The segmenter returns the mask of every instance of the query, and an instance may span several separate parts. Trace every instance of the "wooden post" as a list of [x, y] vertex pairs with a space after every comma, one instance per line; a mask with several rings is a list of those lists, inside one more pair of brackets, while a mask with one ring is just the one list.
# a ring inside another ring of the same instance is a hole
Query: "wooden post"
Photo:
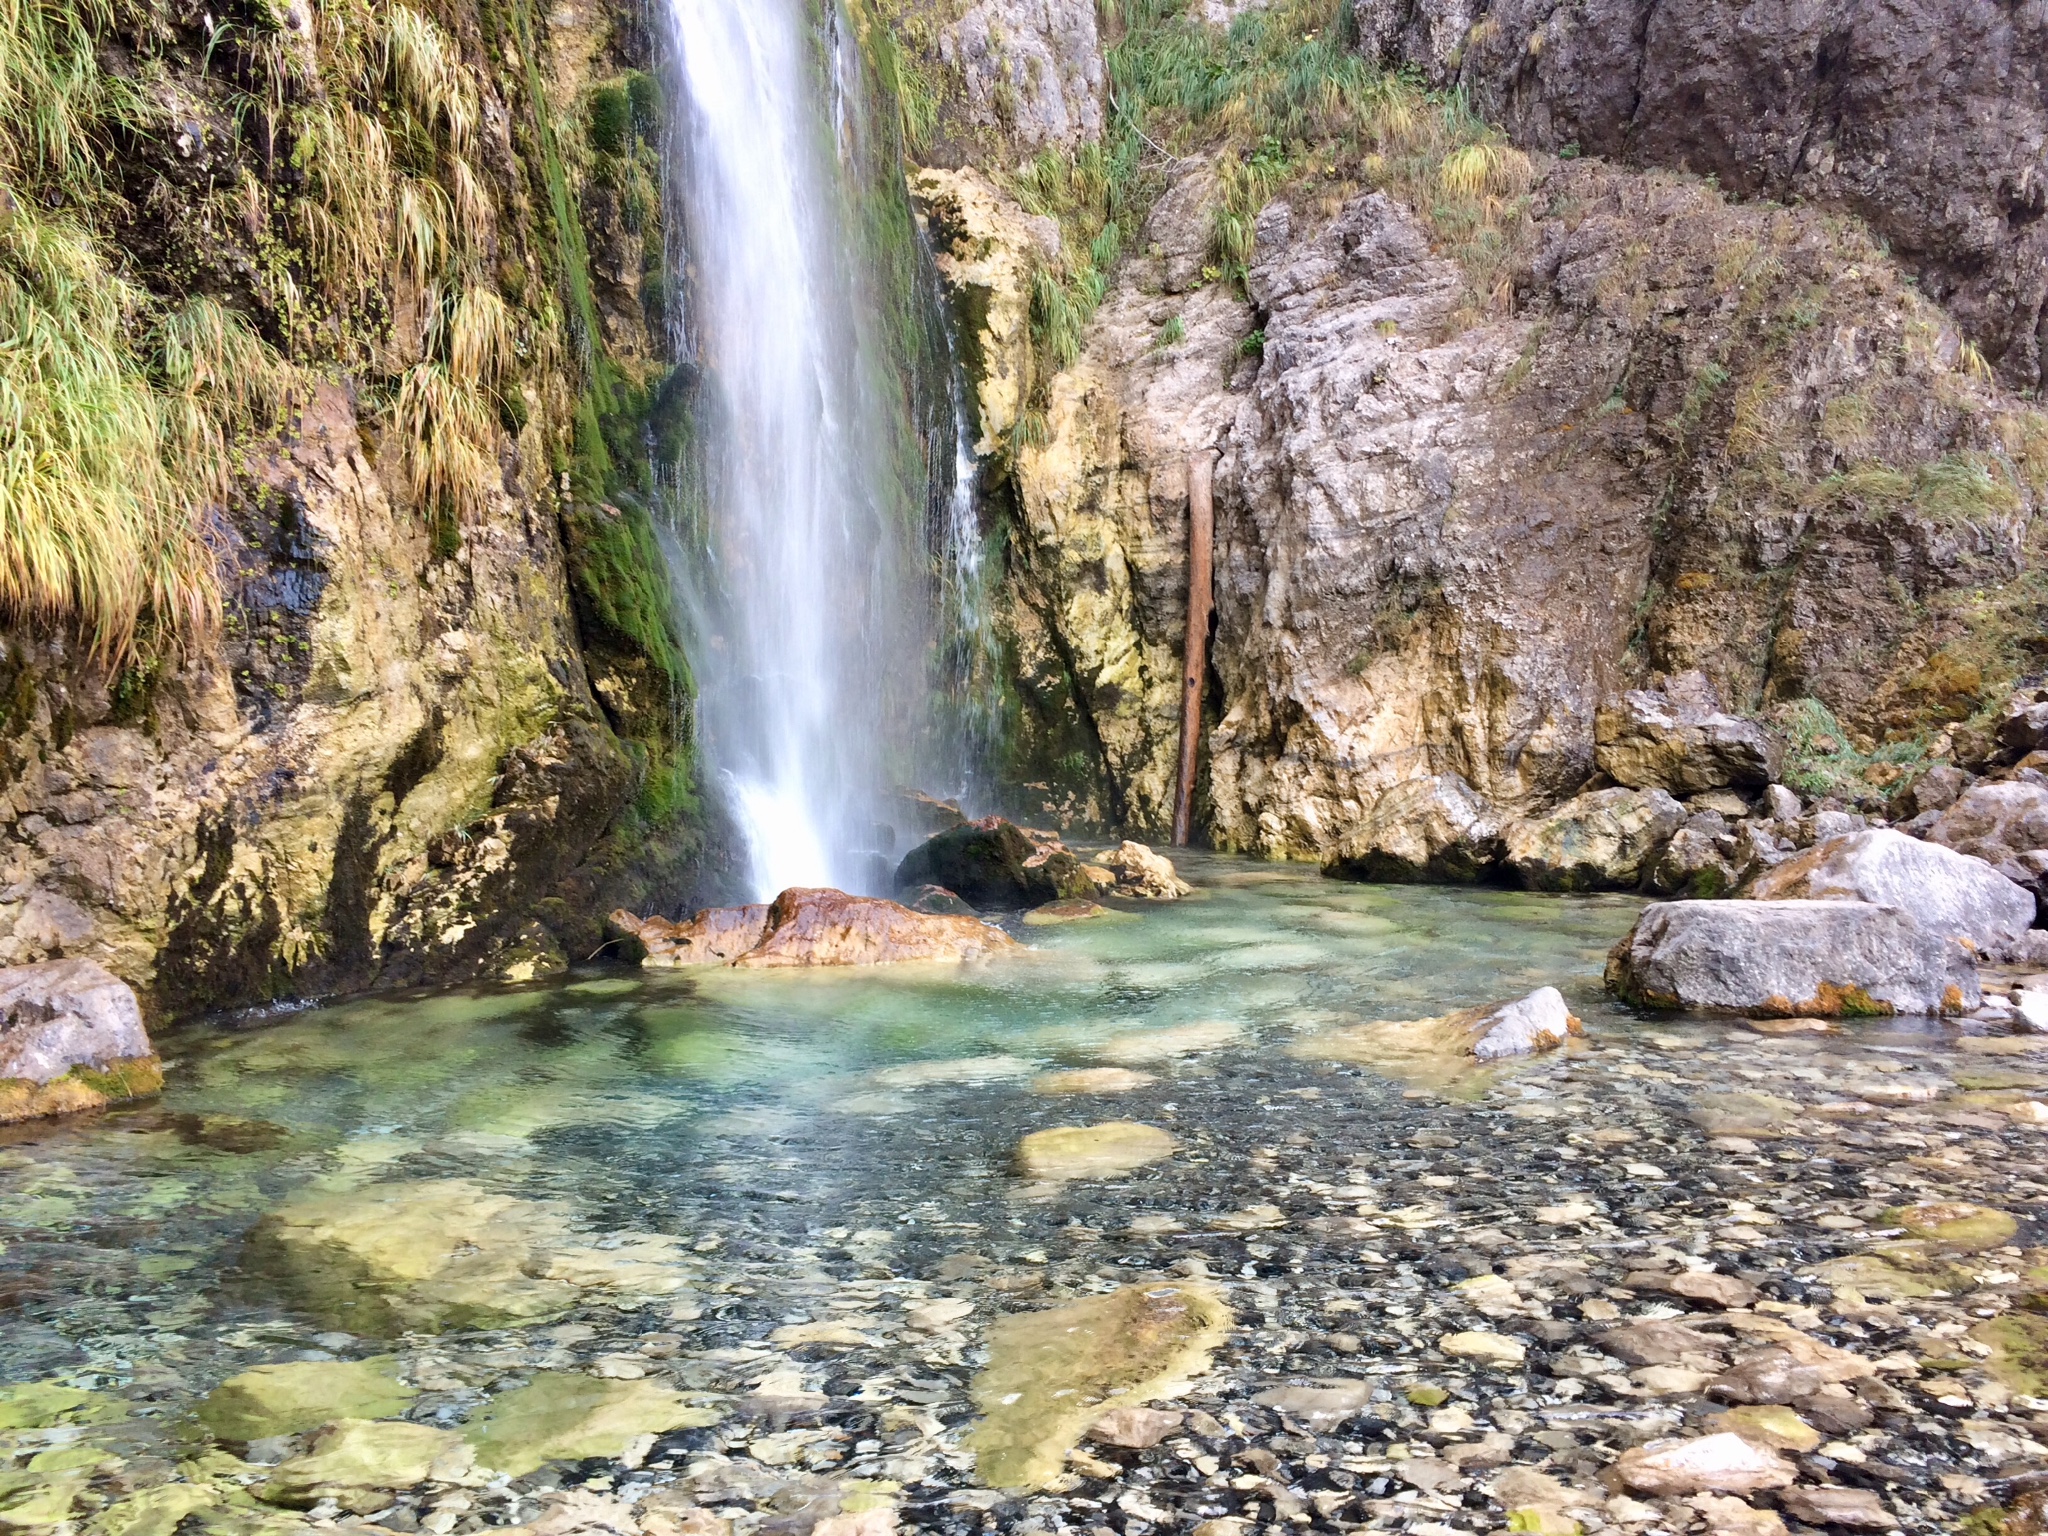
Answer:
[[1213, 545], [1213, 478], [1218, 453], [1212, 448], [1191, 455], [1188, 466], [1189, 506], [1188, 587], [1184, 658], [1181, 739], [1172, 838], [1174, 847], [1188, 846], [1200, 737], [1208, 632], [1213, 603], [1212, 561]]

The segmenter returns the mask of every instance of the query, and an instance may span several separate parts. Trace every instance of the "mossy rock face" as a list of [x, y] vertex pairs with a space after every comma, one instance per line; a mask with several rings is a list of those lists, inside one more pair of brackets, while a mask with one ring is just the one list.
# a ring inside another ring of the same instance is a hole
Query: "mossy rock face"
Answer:
[[381, 1359], [361, 1362], [292, 1362], [258, 1367], [222, 1382], [201, 1404], [196, 1415], [206, 1428], [223, 1440], [244, 1441], [301, 1433], [340, 1419], [376, 1420], [402, 1415], [418, 1392], [396, 1380], [394, 1360]]
[[1888, 1224], [1902, 1227], [1913, 1236], [1966, 1252], [1980, 1251], [2009, 1244], [2018, 1231], [2017, 1219], [2005, 1212], [1963, 1202], [1934, 1201], [1887, 1210], [1881, 1219]]
[[2023, 1311], [1981, 1323], [1971, 1330], [1971, 1337], [1993, 1350], [1985, 1365], [1998, 1380], [2015, 1393], [2036, 1397], [2048, 1392], [2048, 1315]]
[[92, 1111], [161, 1093], [164, 1078], [160, 1058], [151, 1055], [114, 1061], [98, 1067], [76, 1067], [44, 1084], [20, 1079], [0, 1079], [0, 1124]]
[[1179, 1392], [1185, 1379], [1205, 1370], [1211, 1353], [1227, 1335], [1233, 1318], [1223, 1300], [1204, 1285], [1175, 1283], [1131, 1285], [1049, 1310], [1005, 1316], [989, 1330], [989, 1362], [973, 1382], [973, 1399], [985, 1416], [968, 1441], [978, 1458], [978, 1480], [994, 1488], [1038, 1488], [1060, 1475], [1066, 1455], [1114, 1397], [1116, 1406], [1132, 1407]]
[[465, 1429], [483, 1467], [512, 1476], [523, 1476], [550, 1461], [620, 1456], [638, 1436], [713, 1425], [725, 1417], [719, 1409], [689, 1403], [681, 1395], [650, 1382], [607, 1380], [572, 1372], [541, 1372], [526, 1386], [498, 1396]]

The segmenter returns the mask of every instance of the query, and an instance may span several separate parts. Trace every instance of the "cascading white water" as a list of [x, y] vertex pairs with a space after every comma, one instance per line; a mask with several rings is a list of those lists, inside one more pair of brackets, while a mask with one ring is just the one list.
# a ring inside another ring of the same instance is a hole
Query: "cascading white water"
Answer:
[[863, 264], [847, 169], [866, 126], [850, 44], [813, 0], [665, 0], [678, 100], [670, 163], [671, 203], [682, 224], [676, 290], [687, 294], [687, 346], [697, 362], [699, 549], [684, 584], [694, 633], [704, 747], [747, 842], [751, 885], [762, 900], [793, 884], [873, 890], [887, 879], [875, 828], [885, 821], [885, 786], [907, 769], [926, 681], [926, 586], [917, 547], [921, 506], [907, 494], [900, 465], [905, 434], [901, 377], [878, 338], [878, 310]]

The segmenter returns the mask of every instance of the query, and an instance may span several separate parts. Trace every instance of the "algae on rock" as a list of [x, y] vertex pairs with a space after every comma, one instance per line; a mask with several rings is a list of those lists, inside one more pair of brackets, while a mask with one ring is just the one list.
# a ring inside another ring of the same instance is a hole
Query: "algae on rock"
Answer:
[[693, 1403], [673, 1391], [644, 1380], [609, 1380], [572, 1372], [540, 1372], [527, 1385], [496, 1397], [464, 1427], [481, 1465], [517, 1478], [549, 1461], [621, 1456], [636, 1438], [682, 1428], [699, 1428], [718, 1423], [724, 1416], [720, 1409]]
[[985, 1417], [968, 1440], [977, 1457], [979, 1481], [994, 1488], [1039, 1488], [1061, 1474], [1066, 1454], [1111, 1401], [1123, 1408], [1177, 1395], [1189, 1379], [1205, 1370], [1212, 1352], [1228, 1334], [1233, 1315], [1215, 1291], [1198, 1283], [1134, 1284], [1045, 1311], [1006, 1316], [988, 1330], [989, 1363], [974, 1379], [971, 1395]]

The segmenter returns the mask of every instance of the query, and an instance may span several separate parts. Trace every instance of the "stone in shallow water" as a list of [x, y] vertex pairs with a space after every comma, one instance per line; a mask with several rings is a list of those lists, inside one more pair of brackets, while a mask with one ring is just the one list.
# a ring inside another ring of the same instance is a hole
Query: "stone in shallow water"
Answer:
[[1831, 1486], [1800, 1486], [1787, 1489], [1780, 1497], [1785, 1510], [1796, 1518], [1811, 1525], [1855, 1529], [1890, 1530], [1898, 1523], [1875, 1493], [1868, 1490]]
[[567, 1214], [550, 1205], [495, 1193], [469, 1180], [454, 1179], [373, 1185], [345, 1193], [303, 1195], [268, 1214], [252, 1233], [252, 1264], [279, 1276], [307, 1303], [324, 1316], [360, 1335], [389, 1336], [406, 1328], [431, 1331], [457, 1327], [487, 1327], [535, 1321], [567, 1311], [578, 1293], [567, 1281], [536, 1279], [529, 1273], [537, 1253], [569, 1242]]
[[1222, 1049], [1239, 1041], [1244, 1035], [1243, 1025], [1228, 1021], [1201, 1021], [1112, 1038], [1102, 1043], [1094, 1053], [1111, 1062], [1131, 1066], [1167, 1061], [1179, 1057]]
[[1232, 1314], [1213, 1290], [1197, 1283], [1136, 1284], [1045, 1311], [1006, 1316], [988, 1330], [989, 1364], [974, 1378], [972, 1397], [985, 1417], [967, 1442], [977, 1455], [979, 1481], [994, 1488], [1037, 1488], [1059, 1476], [1064, 1459], [1115, 1392], [1119, 1407], [1137, 1407], [1180, 1391], [1186, 1379], [1206, 1369], [1210, 1354], [1228, 1333]]
[[1332, 1427], [1364, 1412], [1371, 1402], [1371, 1384], [1362, 1381], [1340, 1379], [1270, 1389], [1257, 1395], [1254, 1400], [1259, 1405], [1271, 1408], [1303, 1426], [1318, 1429]]
[[945, 1084], [986, 1082], [1028, 1076], [1034, 1071], [1032, 1064], [1020, 1058], [1002, 1055], [910, 1063], [877, 1071], [871, 1080], [882, 1088], [903, 1089]]
[[635, 1439], [643, 1435], [713, 1425], [725, 1417], [719, 1409], [689, 1403], [681, 1395], [644, 1380], [607, 1380], [571, 1372], [540, 1372], [525, 1386], [497, 1396], [464, 1429], [481, 1465], [511, 1476], [522, 1476], [549, 1461], [621, 1456]]
[[1445, 1354], [1500, 1368], [1519, 1366], [1526, 1357], [1526, 1346], [1511, 1337], [1486, 1331], [1466, 1331], [1446, 1335], [1438, 1341], [1438, 1346]]
[[65, 959], [0, 969], [0, 1124], [85, 1111], [160, 1091], [163, 1072], [143, 1027], [138, 1001], [132, 989], [98, 964], [83, 959]]
[[1482, 1068], [1501, 1061], [1557, 1048], [1584, 1029], [1555, 988], [1543, 987], [1521, 999], [1482, 1006], [1435, 1017], [1403, 1021], [1383, 1020], [1311, 1036], [1288, 1046], [1288, 1054], [1308, 1060], [1333, 1060], [1368, 1066], [1402, 1082], [1458, 1097], [1477, 1097], [1495, 1081]]
[[2016, 1219], [2006, 1212], [1959, 1201], [1932, 1201], [1888, 1210], [1881, 1218], [1885, 1224], [1903, 1227], [1914, 1237], [1925, 1239], [1971, 1253], [2009, 1244], [2019, 1228]]
[[1128, 916], [1093, 901], [1078, 899], [1063, 899], [1032, 909], [1021, 919], [1026, 926], [1058, 926], [1090, 920], [1120, 918]]
[[196, 1410], [201, 1423], [218, 1437], [236, 1442], [302, 1433], [338, 1419], [376, 1420], [401, 1415], [418, 1393], [396, 1379], [394, 1360], [291, 1362], [257, 1367], [221, 1382]]
[[1122, 1067], [1099, 1067], [1047, 1072], [1033, 1079], [1030, 1086], [1034, 1093], [1049, 1095], [1076, 1095], [1127, 1092], [1157, 1081], [1157, 1075]]
[[1017, 947], [1016, 941], [1000, 929], [968, 916], [918, 913], [882, 898], [861, 897], [830, 889], [796, 888], [782, 892], [769, 909], [766, 933], [757, 945], [732, 963], [741, 969], [883, 964], [922, 960], [959, 961], [976, 959]]
[[1179, 877], [1172, 862], [1143, 843], [1126, 840], [1095, 858], [1095, 863], [1112, 873], [1115, 883], [1115, 894], [1129, 899], [1152, 900], [1172, 900], [1189, 895], [1193, 888]]
[[1120, 1407], [1103, 1414], [1089, 1428], [1088, 1437], [1099, 1443], [1130, 1449], [1148, 1449], [1158, 1444], [1181, 1427], [1185, 1420], [1184, 1413], [1141, 1407]]
[[30, 1382], [0, 1385], [0, 1430], [49, 1428], [60, 1425], [108, 1422], [126, 1417], [129, 1410], [120, 1400], [87, 1390], [49, 1382]]
[[1730, 1432], [1679, 1442], [1657, 1442], [1626, 1451], [1602, 1477], [1610, 1486], [1656, 1497], [1681, 1496], [1705, 1492], [1742, 1494], [1785, 1487], [1796, 1479], [1796, 1469], [1773, 1452]]
[[1059, 1126], [1031, 1133], [1020, 1141], [1016, 1154], [1019, 1173], [1027, 1177], [1048, 1180], [1115, 1177], [1169, 1156], [1178, 1146], [1174, 1136], [1160, 1128], [1136, 1122], [1107, 1122], [1090, 1126]]
[[341, 1419], [317, 1435], [307, 1454], [282, 1462], [259, 1491], [265, 1502], [301, 1509], [329, 1499], [354, 1513], [365, 1514], [387, 1507], [390, 1492], [408, 1489], [429, 1480], [452, 1481], [467, 1473], [472, 1463], [472, 1451], [459, 1434], [421, 1424]]
[[1736, 1434], [1767, 1449], [1787, 1451], [1803, 1454], [1816, 1450], [1822, 1442], [1823, 1436], [1788, 1405], [1751, 1405], [1733, 1408], [1715, 1416], [1709, 1422], [1713, 1430]]
[[1956, 1014], [1976, 1007], [1982, 1000], [1975, 965], [1964, 945], [1923, 927], [1907, 911], [1846, 900], [1685, 900], [1651, 905], [1609, 956], [1605, 978], [1610, 991], [1638, 1006], [1788, 1016], [1863, 1016]]

